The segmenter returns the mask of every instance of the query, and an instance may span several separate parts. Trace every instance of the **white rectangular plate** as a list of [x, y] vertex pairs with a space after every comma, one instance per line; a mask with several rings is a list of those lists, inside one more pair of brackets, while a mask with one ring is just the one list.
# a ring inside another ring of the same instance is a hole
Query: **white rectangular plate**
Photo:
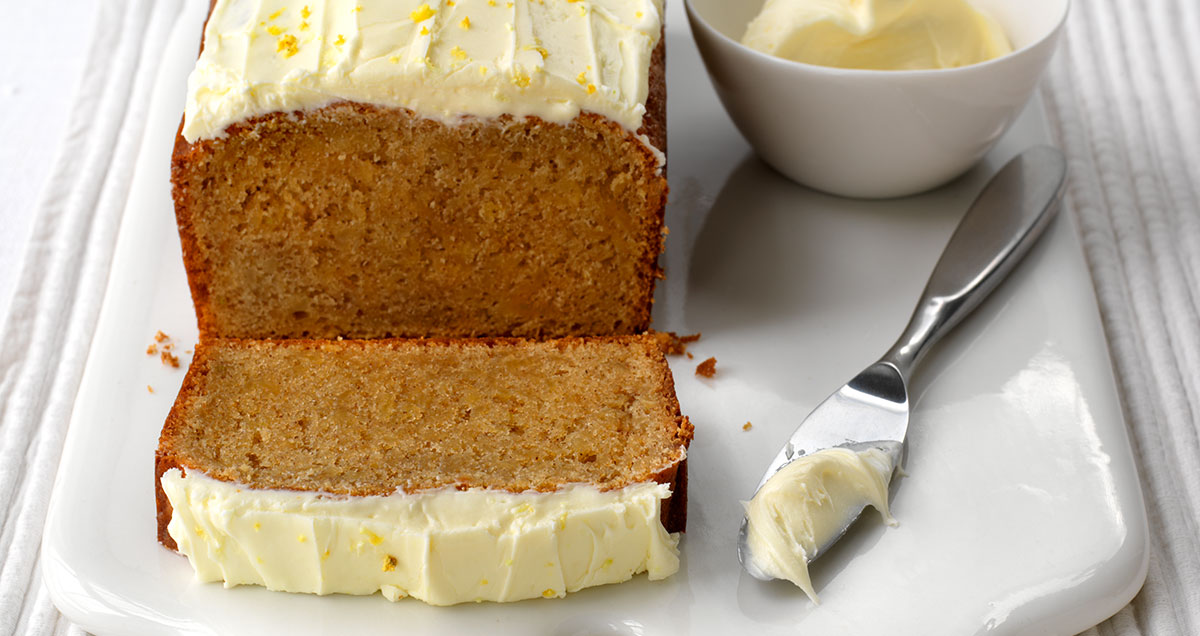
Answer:
[[[584, 590], [565, 599], [433, 608], [411, 600], [394, 604], [376, 597], [292, 595], [194, 582], [186, 560], [156, 544], [152, 477], [156, 438], [184, 375], [144, 353], [157, 329], [172, 335], [181, 351], [195, 345], [196, 331], [169, 197], [168, 160], [207, 0], [191, 1], [166, 51], [102, 313], [76, 404], [45, 533], [42, 572], [56, 603], [65, 614], [95, 634], [299, 634], [403, 632], [410, 634], [730, 634], [752, 629], [758, 634], [1073, 634], [1109, 616], [1129, 601], [1144, 580], [1147, 562], [1146, 517], [1089, 279], [1071, 217], [1062, 216], [1013, 277], [931, 356], [916, 379], [907, 473], [892, 489], [897, 528], [885, 528], [872, 512], [814, 568], [821, 605], [813, 605], [792, 585], [751, 580], [738, 568], [734, 544], [742, 507], [765, 465], [810, 408], [892, 344], [954, 225], [990, 173], [1022, 148], [1049, 140], [1037, 102], [977, 169], [944, 189], [904, 200], [863, 202], [820, 195], [784, 180], [755, 159], [717, 104], [675, 1], [669, 13], [671, 182], [666, 282], [659, 285], [655, 327], [705, 335], [692, 349], [697, 357], [673, 359], [680, 402], [697, 427], [690, 456], [689, 529], [682, 542], [683, 565], [676, 577]], [[698, 379], [693, 366], [711, 355], [718, 359], [716, 378]]]

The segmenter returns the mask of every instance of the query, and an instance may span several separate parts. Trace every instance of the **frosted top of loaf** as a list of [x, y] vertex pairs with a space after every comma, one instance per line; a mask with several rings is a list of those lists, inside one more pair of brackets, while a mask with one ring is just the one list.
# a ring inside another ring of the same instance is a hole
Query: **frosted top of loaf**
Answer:
[[410, 109], [420, 115], [453, 124], [462, 117], [535, 116], [555, 123], [567, 123], [584, 110], [602, 115], [635, 132], [641, 127], [649, 87], [648, 74], [652, 53], [660, 37], [664, 0], [217, 0], [205, 30], [203, 51], [189, 79], [183, 136], [189, 141], [223, 136], [225, 127], [251, 117], [274, 112], [317, 108], [343, 100]]

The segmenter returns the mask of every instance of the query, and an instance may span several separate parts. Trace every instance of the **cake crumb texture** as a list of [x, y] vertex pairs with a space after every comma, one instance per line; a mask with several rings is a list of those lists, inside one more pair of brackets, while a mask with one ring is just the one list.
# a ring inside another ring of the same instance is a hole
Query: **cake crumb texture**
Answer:
[[159, 475], [169, 467], [194, 468], [213, 478], [259, 488], [302, 490], [360, 496], [422, 491], [444, 487], [552, 491], [566, 484], [588, 483], [604, 491], [646, 481], [672, 482], [693, 433], [690, 423], [680, 413], [668, 367], [652, 336], [534, 342], [517, 340], [369, 341], [245, 341], [216, 339], [202, 342], [160, 439]]
[[716, 372], [716, 361], [715, 357], [711, 357], [701, 362], [696, 368], [695, 375], [707, 378], [711, 378], [715, 376]]
[[188, 144], [178, 139], [172, 170], [177, 219], [202, 336], [253, 338], [335, 338], [610, 335], [639, 333], [648, 329], [668, 185], [647, 145], [611, 121], [586, 112], [566, 126], [533, 119], [466, 120], [452, 127], [403, 110], [342, 102], [315, 111], [270, 114], [231, 127], [224, 138]]

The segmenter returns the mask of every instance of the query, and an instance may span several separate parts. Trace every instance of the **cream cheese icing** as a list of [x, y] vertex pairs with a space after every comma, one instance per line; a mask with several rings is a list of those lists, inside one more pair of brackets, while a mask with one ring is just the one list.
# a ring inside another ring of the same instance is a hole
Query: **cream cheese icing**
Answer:
[[322, 594], [382, 594], [393, 602], [408, 595], [438, 606], [470, 601], [511, 601], [539, 597], [559, 597], [582, 588], [624, 581], [645, 570], [652, 581], [670, 576], [679, 569], [678, 536], [667, 533], [660, 520], [661, 501], [671, 495], [668, 486], [651, 482], [604, 493], [589, 485], [574, 485], [549, 493], [443, 489], [428, 492], [367, 497], [347, 497], [308, 492], [252, 489], [210, 478], [197, 470], [169, 469], [160, 482], [174, 510], [167, 530], [202, 581], [261, 585], [273, 590]]
[[964, 0], [767, 0], [759, 15], [749, 24], [742, 41], [747, 46], [772, 55], [809, 64], [844, 68], [886, 70], [904, 70], [950, 68], [979, 63], [1011, 52], [1011, 46], [1003, 30], [996, 21]]
[[753, 562], [761, 571], [773, 577], [788, 580], [802, 589], [815, 602], [819, 602], [808, 571], [808, 561], [817, 556], [817, 551], [842, 530], [848, 515], [868, 504], [875, 507], [890, 526], [896, 524], [888, 509], [888, 488], [893, 466], [887, 454], [875, 448], [859, 452], [842, 448], [831, 448], [803, 456], [791, 462], [771, 477], [745, 506], [747, 519], [747, 542]]
[[635, 132], [641, 127], [649, 86], [650, 57], [662, 34], [663, 0], [218, 0], [206, 25], [203, 50], [189, 79], [183, 135], [188, 142], [221, 136], [228, 125], [266, 113], [318, 108], [342, 100], [411, 109], [419, 115], [454, 124], [462, 117], [535, 116], [551, 122], [566, 123], [585, 110], [604, 116]]

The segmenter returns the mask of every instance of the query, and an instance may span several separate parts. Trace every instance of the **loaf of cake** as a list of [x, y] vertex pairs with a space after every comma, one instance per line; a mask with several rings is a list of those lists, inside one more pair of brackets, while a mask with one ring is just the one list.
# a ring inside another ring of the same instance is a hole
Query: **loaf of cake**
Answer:
[[661, 0], [214, 0], [199, 59], [188, 81], [188, 100], [172, 158], [173, 195], [185, 262], [201, 333], [206, 336], [249, 338], [332, 338], [613, 335], [642, 333], [649, 325], [667, 192], [664, 54]]
[[482, 339], [341, 341], [209, 339], [201, 343], [161, 435], [155, 459], [159, 541], [187, 555], [200, 580], [259, 585], [288, 592], [370, 594], [380, 591], [392, 601], [408, 595], [438, 606], [476, 600], [503, 601], [559, 596], [586, 587], [623, 581], [644, 570], [654, 580], [678, 570], [677, 536], [686, 523], [686, 454], [693, 428], [680, 412], [664, 355], [652, 335], [560, 340]]

